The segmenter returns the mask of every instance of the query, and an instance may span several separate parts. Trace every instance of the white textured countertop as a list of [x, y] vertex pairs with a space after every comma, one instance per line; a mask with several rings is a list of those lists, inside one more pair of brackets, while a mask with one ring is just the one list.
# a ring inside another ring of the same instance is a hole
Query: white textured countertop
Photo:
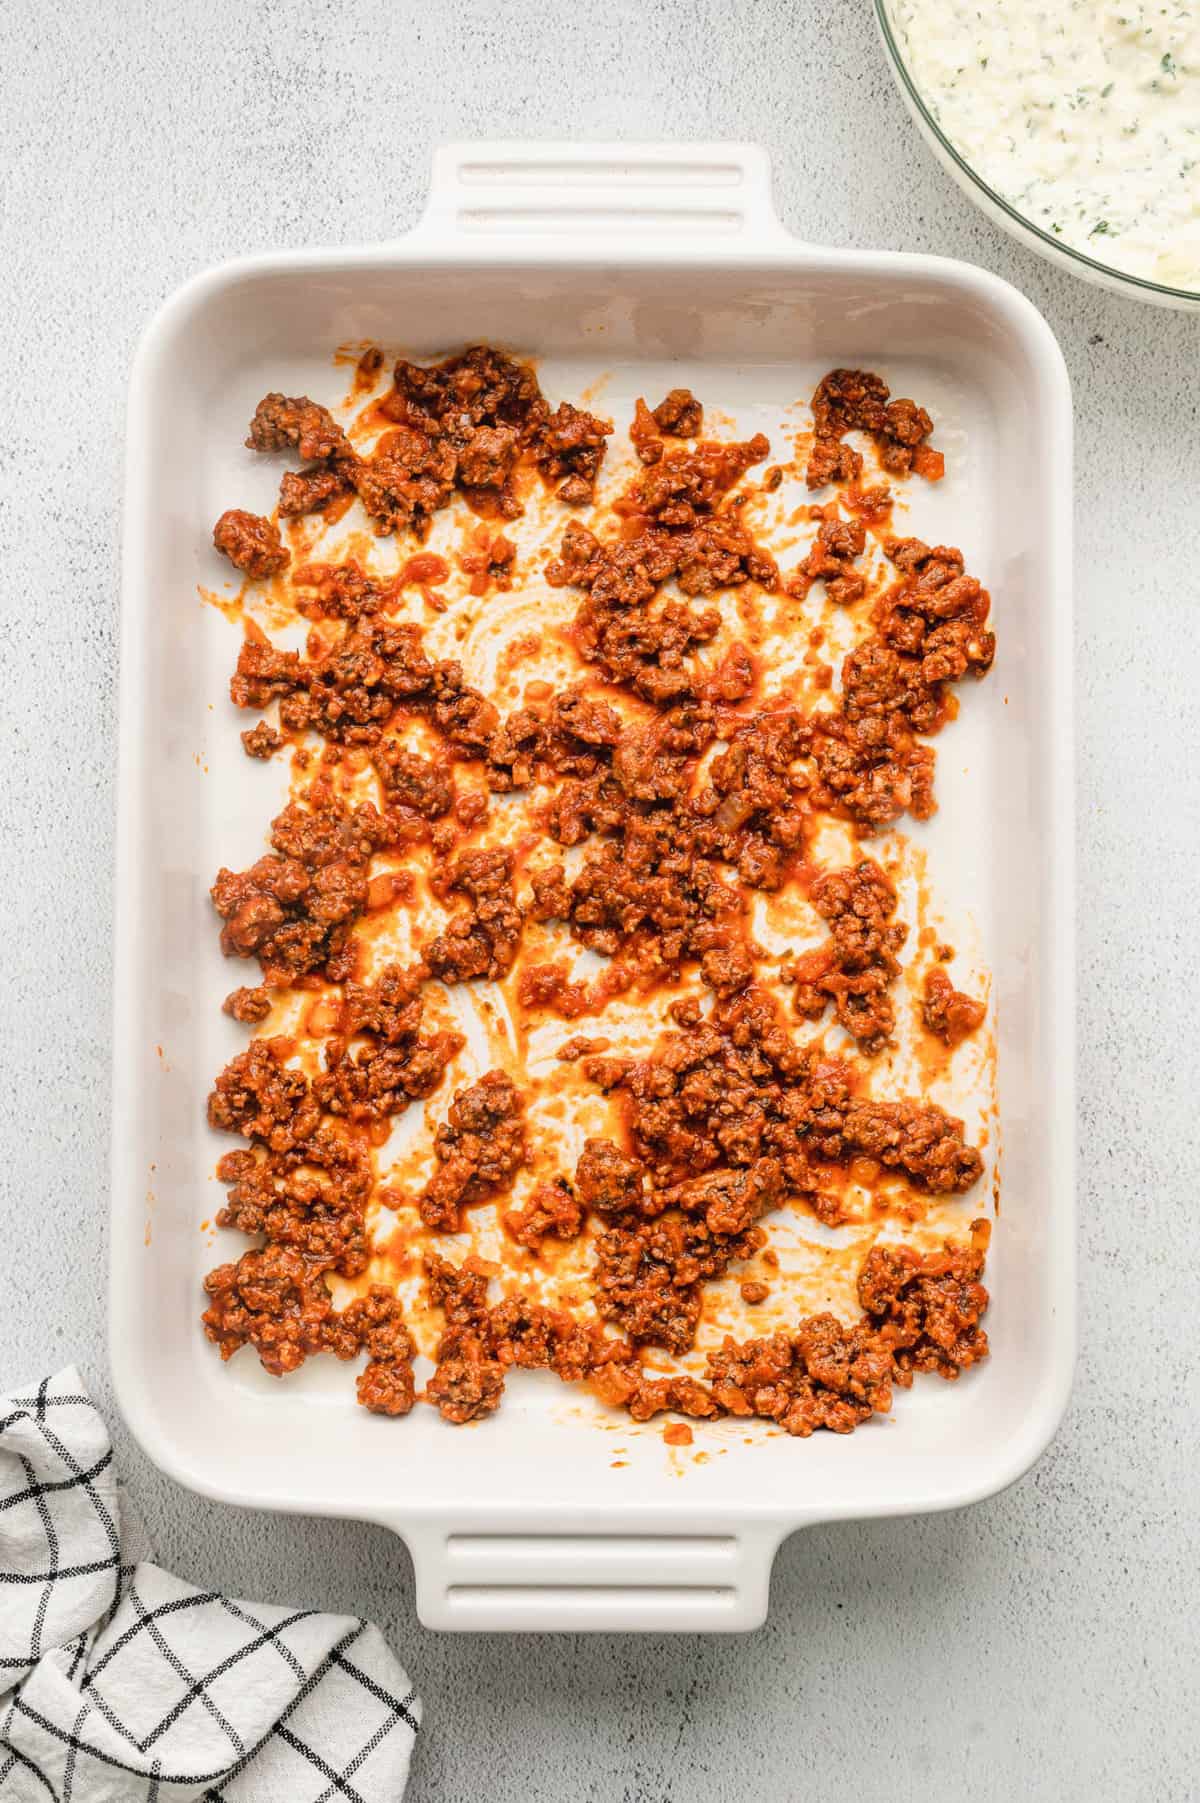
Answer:
[[236, 1593], [369, 1614], [385, 1626], [428, 1704], [411, 1803], [593, 1799], [687, 1803], [819, 1796], [824, 1803], [1194, 1798], [1196, 1411], [1197, 1118], [1188, 1046], [1196, 1047], [1200, 695], [1187, 649], [1200, 638], [1195, 546], [1199, 319], [1143, 309], [1054, 273], [981, 220], [917, 140], [891, 84], [866, 1], [460, 0], [458, 6], [166, 0], [150, 7], [65, 1], [0, 13], [0, 269], [5, 293], [0, 448], [0, 915], [7, 939], [0, 974], [0, 1117], [6, 1282], [0, 1310], [0, 1388], [76, 1358], [110, 1410], [103, 1323], [119, 464], [127, 364], [141, 326], [163, 296], [199, 267], [256, 248], [380, 239], [409, 227], [420, 208], [431, 144], [455, 136], [751, 138], [769, 146], [783, 220], [815, 242], [942, 251], [995, 268], [1032, 297], [1060, 336], [1075, 385], [1078, 426], [1079, 935], [1080, 1075], [1083, 1342], [1074, 1402], [1056, 1443], [1034, 1472], [1005, 1495], [957, 1515], [809, 1530], [779, 1554], [769, 1626], [749, 1639], [454, 1639], [417, 1627], [405, 1552], [384, 1530], [255, 1516], [193, 1498], [162, 1479], [119, 1431], [122, 1464], [165, 1564]]

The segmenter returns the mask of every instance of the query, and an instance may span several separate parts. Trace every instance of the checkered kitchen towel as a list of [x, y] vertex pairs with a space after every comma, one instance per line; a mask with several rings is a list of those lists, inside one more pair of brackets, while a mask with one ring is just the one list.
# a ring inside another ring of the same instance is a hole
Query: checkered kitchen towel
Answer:
[[8, 1803], [310, 1803], [396, 1803], [402, 1795], [422, 1707], [376, 1627], [358, 1619], [242, 1602], [188, 1585], [153, 1564], [138, 1561], [140, 1526], [120, 1518], [109, 1436], [75, 1370], [0, 1399], [0, 1800]]

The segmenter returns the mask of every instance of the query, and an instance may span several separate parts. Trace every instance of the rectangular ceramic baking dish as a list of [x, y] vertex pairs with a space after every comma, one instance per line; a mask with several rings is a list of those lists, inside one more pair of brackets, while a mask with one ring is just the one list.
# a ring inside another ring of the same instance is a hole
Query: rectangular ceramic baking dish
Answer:
[[[402, 241], [359, 249], [270, 254], [204, 273], [171, 297], [148, 327], [134, 364], [129, 405], [123, 583], [111, 1268], [111, 1354], [120, 1406], [147, 1454], [180, 1483], [233, 1504], [373, 1520], [400, 1533], [413, 1556], [419, 1614], [428, 1626], [479, 1629], [745, 1630], [765, 1619], [772, 1559], [782, 1536], [814, 1522], [955, 1508], [992, 1494], [1019, 1476], [1046, 1446], [1066, 1405], [1074, 1346], [1071, 417], [1065, 365], [1048, 326], [1020, 293], [978, 268], [925, 256], [821, 250], [794, 240], [774, 218], [766, 157], [754, 147], [504, 145], [448, 147], [435, 155], [431, 198], [420, 225]], [[227, 621], [197, 601], [197, 585], [216, 578], [207, 527], [226, 504], [270, 507], [278, 475], [239, 447], [254, 401], [269, 388], [325, 394], [335, 344], [373, 338], [431, 357], [483, 337], [538, 356], [547, 392], [572, 396], [604, 369], [614, 412], [681, 380], [744, 424], [772, 396], [805, 397], [827, 367], [863, 363], [933, 408], [952, 474], [914, 513], [913, 530], [961, 543], [992, 591], [1000, 643], [995, 674], [971, 694], [939, 753], [939, 816], [924, 832], [941, 888], [975, 919], [995, 979], [1002, 1206], [989, 1263], [993, 1359], [953, 1387], [929, 1380], [899, 1399], [894, 1415], [851, 1436], [795, 1441], [722, 1423], [713, 1457], [681, 1463], [662, 1442], [661, 1424], [602, 1432], [589, 1405], [533, 1373], [490, 1422], [452, 1430], [427, 1408], [396, 1424], [356, 1409], [343, 1371], [322, 1360], [278, 1385], [246, 1354], [224, 1370], [199, 1330], [200, 1275], [221, 1257], [200, 1231], [221, 1201], [203, 1103], [213, 1076], [244, 1037], [218, 1010], [229, 984], [206, 892], [218, 865], [257, 857], [267, 816], [242, 754], [225, 690], [235, 650]]]

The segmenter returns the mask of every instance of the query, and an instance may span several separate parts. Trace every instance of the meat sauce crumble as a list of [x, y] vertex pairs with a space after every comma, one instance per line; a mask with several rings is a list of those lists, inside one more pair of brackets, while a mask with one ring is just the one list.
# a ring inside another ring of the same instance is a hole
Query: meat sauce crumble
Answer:
[[[387, 390], [348, 428], [308, 396], [265, 395], [245, 441], [258, 454], [291, 454], [274, 519], [230, 509], [217, 521], [213, 543], [250, 580], [270, 580], [313, 627], [305, 650], [279, 648], [249, 622], [229, 688], [233, 705], [261, 717], [241, 737], [252, 759], [294, 751], [293, 797], [272, 822], [269, 849], [244, 871], [220, 870], [211, 891], [223, 953], [258, 967], [223, 1003], [232, 1020], [259, 1029], [283, 1002], [312, 991], [305, 1036], [254, 1036], [215, 1079], [208, 1123], [238, 1141], [216, 1166], [228, 1194], [217, 1224], [255, 1242], [206, 1278], [205, 1331], [226, 1359], [246, 1344], [280, 1377], [321, 1351], [360, 1362], [357, 1397], [369, 1411], [403, 1416], [421, 1399], [458, 1425], [495, 1412], [512, 1369], [546, 1369], [644, 1422], [656, 1414], [767, 1419], [793, 1435], [853, 1431], [926, 1371], [951, 1380], [986, 1356], [985, 1221], [924, 1251], [889, 1235], [886, 1193], [926, 1200], [968, 1193], [984, 1169], [959, 1120], [923, 1097], [887, 1094], [881, 1057], [894, 1043], [907, 923], [873, 840], [903, 818], [934, 813], [935, 737], [955, 714], [954, 685], [987, 674], [995, 652], [988, 596], [956, 548], [892, 535], [890, 490], [862, 488], [866, 441], [888, 479], [942, 476], [930, 414], [868, 371], [832, 370], [815, 389], [805, 482], [843, 491], [810, 514], [817, 530], [798, 566], [785, 578], [746, 505], [781, 485], [768, 440], [706, 438], [704, 404], [686, 387], [637, 403], [629, 430], [634, 470], [607, 509], [594, 510], [611, 424], [568, 400], [547, 400], [532, 365], [480, 344], [432, 365], [397, 361]], [[453, 579], [451, 562], [419, 547], [436, 514], [459, 503], [480, 517], [456, 566], [474, 604], [535, 579], [566, 593], [572, 681], [536, 685], [507, 713], [400, 611]], [[665, 1374], [652, 1361], [694, 1355], [709, 1286], [727, 1276], [755, 1310], [781, 1289], [768, 1218], [790, 1208], [833, 1228], [851, 1219], [850, 1185], [875, 1185], [872, 1241], [856, 1274], [857, 1318], [815, 1312], [763, 1337], [727, 1338], [691, 1370]], [[443, 1021], [454, 990], [478, 982], [501, 983], [518, 1023], [599, 1017], [558, 1042], [556, 1069], [608, 1116], [568, 1168], [554, 1168], [532, 1113], [537, 1090], [517, 1063], [466, 1082], [450, 1076], [467, 1041]], [[755, 606], [807, 602], [814, 589], [854, 627], [851, 648], [808, 701], [758, 653]], [[358, 502], [378, 535], [404, 535], [418, 547], [386, 578], [363, 561], [295, 561], [278, 523]], [[438, 1329], [423, 1393], [413, 1370], [418, 1347], [391, 1285], [377, 1281], [376, 1208], [401, 1201], [421, 1228], [408, 1237]], [[584, 1275], [572, 1306], [554, 1306], [452, 1241], [490, 1204], [518, 1269], [531, 1270], [577, 1241]], [[915, 1021], [950, 1050], [981, 1027], [986, 1011], [936, 964], [925, 973]], [[441, 913], [437, 931], [413, 931], [410, 955], [370, 973], [362, 923], [411, 904], [419, 886]], [[430, 1104], [424, 1181], [382, 1185], [380, 1146], [412, 1103]], [[524, 511], [534, 483], [573, 510], [536, 572], [502, 529]], [[633, 1057], [602, 1029], [610, 1001], [677, 991], [651, 1049]], [[808, 912], [813, 942], [781, 956], [755, 942], [756, 899], [776, 895]], [[815, 849], [830, 822], [860, 848], [847, 862], [820, 864]], [[493, 803], [512, 796], [529, 831], [493, 828]], [[384, 365], [373, 351], [355, 393], [370, 392]], [[559, 948], [590, 954], [583, 976]]]

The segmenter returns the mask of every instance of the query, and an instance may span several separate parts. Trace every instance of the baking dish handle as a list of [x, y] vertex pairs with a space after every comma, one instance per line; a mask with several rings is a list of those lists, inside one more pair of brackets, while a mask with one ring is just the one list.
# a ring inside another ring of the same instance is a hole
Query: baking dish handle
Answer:
[[785, 1527], [781, 1522], [748, 1522], [674, 1530], [650, 1519], [642, 1529], [571, 1523], [568, 1527], [530, 1512], [505, 1532], [492, 1520], [475, 1522], [395, 1525], [408, 1545], [415, 1568], [417, 1612], [424, 1626], [439, 1630], [506, 1631], [734, 1632], [757, 1628], [767, 1617], [771, 1566]]
[[598, 244], [620, 235], [624, 247], [639, 239], [658, 252], [668, 243], [675, 252], [692, 242], [703, 246], [706, 257], [728, 254], [735, 258], [798, 243], [779, 222], [772, 203], [770, 160], [761, 146], [735, 143], [659, 144], [586, 144], [524, 141], [449, 144], [434, 150], [429, 199], [415, 233], [432, 248], [490, 241], [554, 240], [555, 254], [594, 254]]

